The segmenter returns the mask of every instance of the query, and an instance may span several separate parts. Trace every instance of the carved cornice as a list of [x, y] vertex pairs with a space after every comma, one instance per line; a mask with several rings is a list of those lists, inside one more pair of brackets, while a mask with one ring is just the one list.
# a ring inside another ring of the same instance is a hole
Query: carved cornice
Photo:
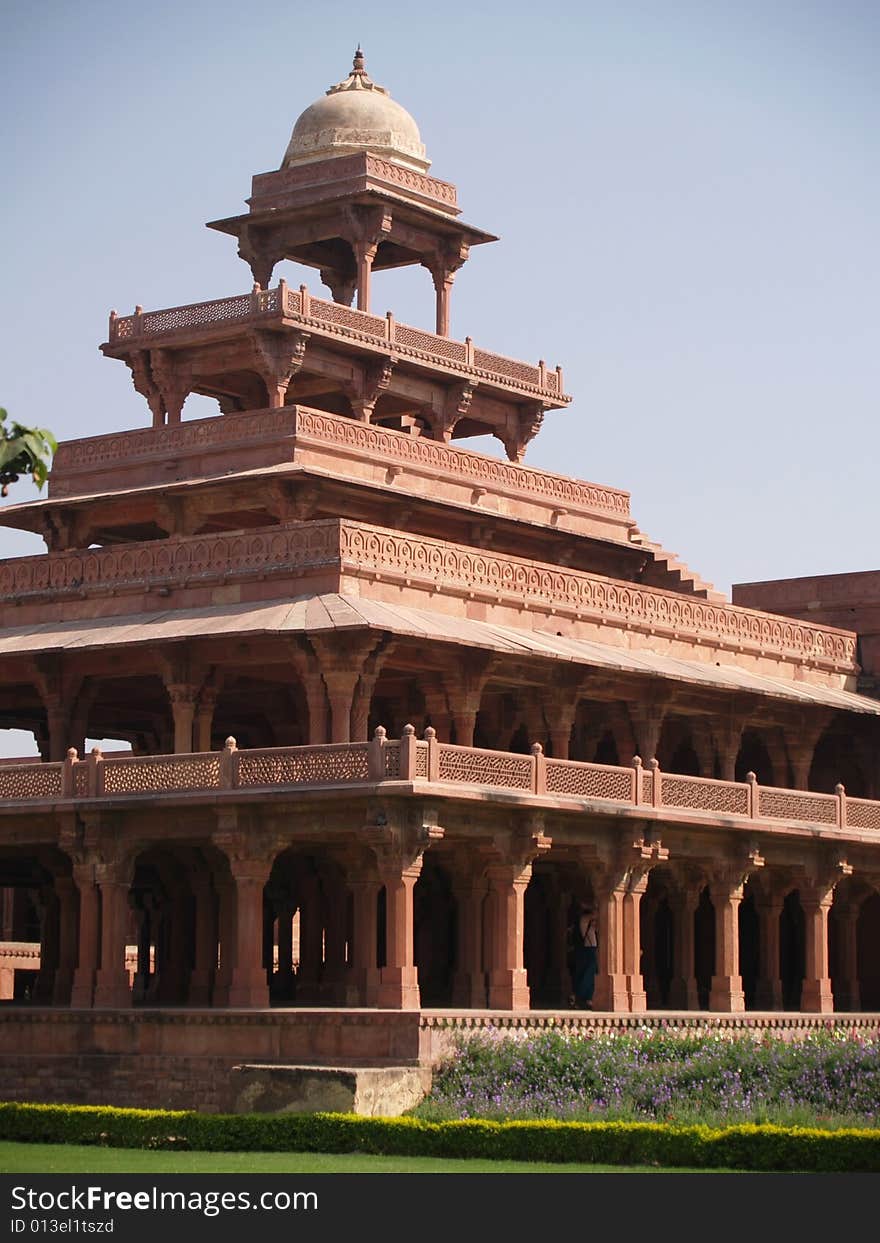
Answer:
[[695, 639], [706, 646], [791, 660], [841, 672], [852, 672], [855, 666], [855, 635], [845, 632], [558, 567], [346, 520], [331, 519], [237, 533], [193, 537], [15, 559], [0, 563], [0, 598], [62, 597], [66, 594], [129, 585], [140, 587], [253, 575], [281, 577], [316, 567], [339, 565], [347, 575], [376, 576], [435, 587], [441, 581], [445, 593], [512, 601], [527, 609], [549, 611], [610, 626], [676, 639]]

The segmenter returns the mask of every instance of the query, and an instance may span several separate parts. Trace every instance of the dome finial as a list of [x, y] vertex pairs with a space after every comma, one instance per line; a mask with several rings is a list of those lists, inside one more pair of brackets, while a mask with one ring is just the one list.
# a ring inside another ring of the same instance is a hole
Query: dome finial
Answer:
[[353, 73], [358, 74], [365, 74], [365, 63], [363, 51], [359, 42], [353, 60]]

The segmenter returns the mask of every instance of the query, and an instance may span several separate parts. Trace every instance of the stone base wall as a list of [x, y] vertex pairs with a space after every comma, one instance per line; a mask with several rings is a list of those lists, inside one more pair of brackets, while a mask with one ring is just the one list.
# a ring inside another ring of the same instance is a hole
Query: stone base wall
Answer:
[[835, 1029], [869, 1038], [880, 1038], [880, 1014], [815, 1015], [771, 1013], [734, 1016], [669, 1012], [621, 1016], [562, 1012], [532, 1012], [520, 1015], [496, 1012], [336, 1010], [214, 1011], [61, 1011], [27, 1006], [0, 1008], [0, 1053], [3, 1069], [2, 1100], [233, 1112], [241, 1106], [242, 1074], [234, 1069], [248, 1062], [270, 1066], [383, 1067], [430, 1067], [453, 1050], [457, 1037], [481, 1031], [522, 1032], [554, 1029], [604, 1031], [686, 1026], [799, 1040], [813, 1031]]

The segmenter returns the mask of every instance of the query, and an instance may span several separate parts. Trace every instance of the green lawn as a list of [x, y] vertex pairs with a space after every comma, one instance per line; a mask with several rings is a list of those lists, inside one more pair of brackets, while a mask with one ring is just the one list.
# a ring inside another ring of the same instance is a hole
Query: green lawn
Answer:
[[190, 1174], [230, 1173], [243, 1174], [276, 1173], [314, 1174], [331, 1173], [539, 1173], [707, 1172], [685, 1170], [667, 1171], [654, 1166], [608, 1166], [577, 1164], [563, 1164], [372, 1156], [359, 1154], [208, 1152], [171, 1152], [102, 1148], [90, 1146], [28, 1144], [0, 1142], [0, 1173], [171, 1173]]

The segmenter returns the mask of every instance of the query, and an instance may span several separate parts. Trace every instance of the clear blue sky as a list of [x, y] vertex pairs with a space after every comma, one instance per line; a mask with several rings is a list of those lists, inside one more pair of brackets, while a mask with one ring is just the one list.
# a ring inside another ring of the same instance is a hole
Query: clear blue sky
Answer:
[[[94, 0], [72, 3], [5, 0], [0, 18], [4, 238], [0, 306], [0, 403], [21, 421], [49, 425], [62, 439], [147, 424], [149, 415], [124, 366], [99, 355], [110, 308], [161, 307], [246, 290], [251, 278], [231, 239], [204, 228], [204, 221], [243, 211], [252, 173], [277, 168], [297, 114], [347, 72], [358, 39], [366, 50], [368, 70], [417, 118], [436, 175], [457, 182], [464, 219], [501, 235], [501, 243], [475, 249], [454, 287], [452, 333], [514, 356], [563, 364], [573, 407], [549, 416], [527, 462], [629, 489], [639, 525], [726, 592], [736, 580], [875, 568], [880, 295], [877, 225], [880, 214], [880, 5], [870, 0], [741, 0], [408, 4], [315, 3]], [[377, 309], [432, 328], [432, 290], [426, 272], [384, 273], [373, 282]], [[43, 548], [31, 538], [0, 530], [0, 556]], [[317, 275], [288, 266], [287, 277], [322, 292]], [[190, 399], [184, 417], [217, 412], [201, 399]], [[13, 487], [10, 503], [36, 496], [29, 483]]]

